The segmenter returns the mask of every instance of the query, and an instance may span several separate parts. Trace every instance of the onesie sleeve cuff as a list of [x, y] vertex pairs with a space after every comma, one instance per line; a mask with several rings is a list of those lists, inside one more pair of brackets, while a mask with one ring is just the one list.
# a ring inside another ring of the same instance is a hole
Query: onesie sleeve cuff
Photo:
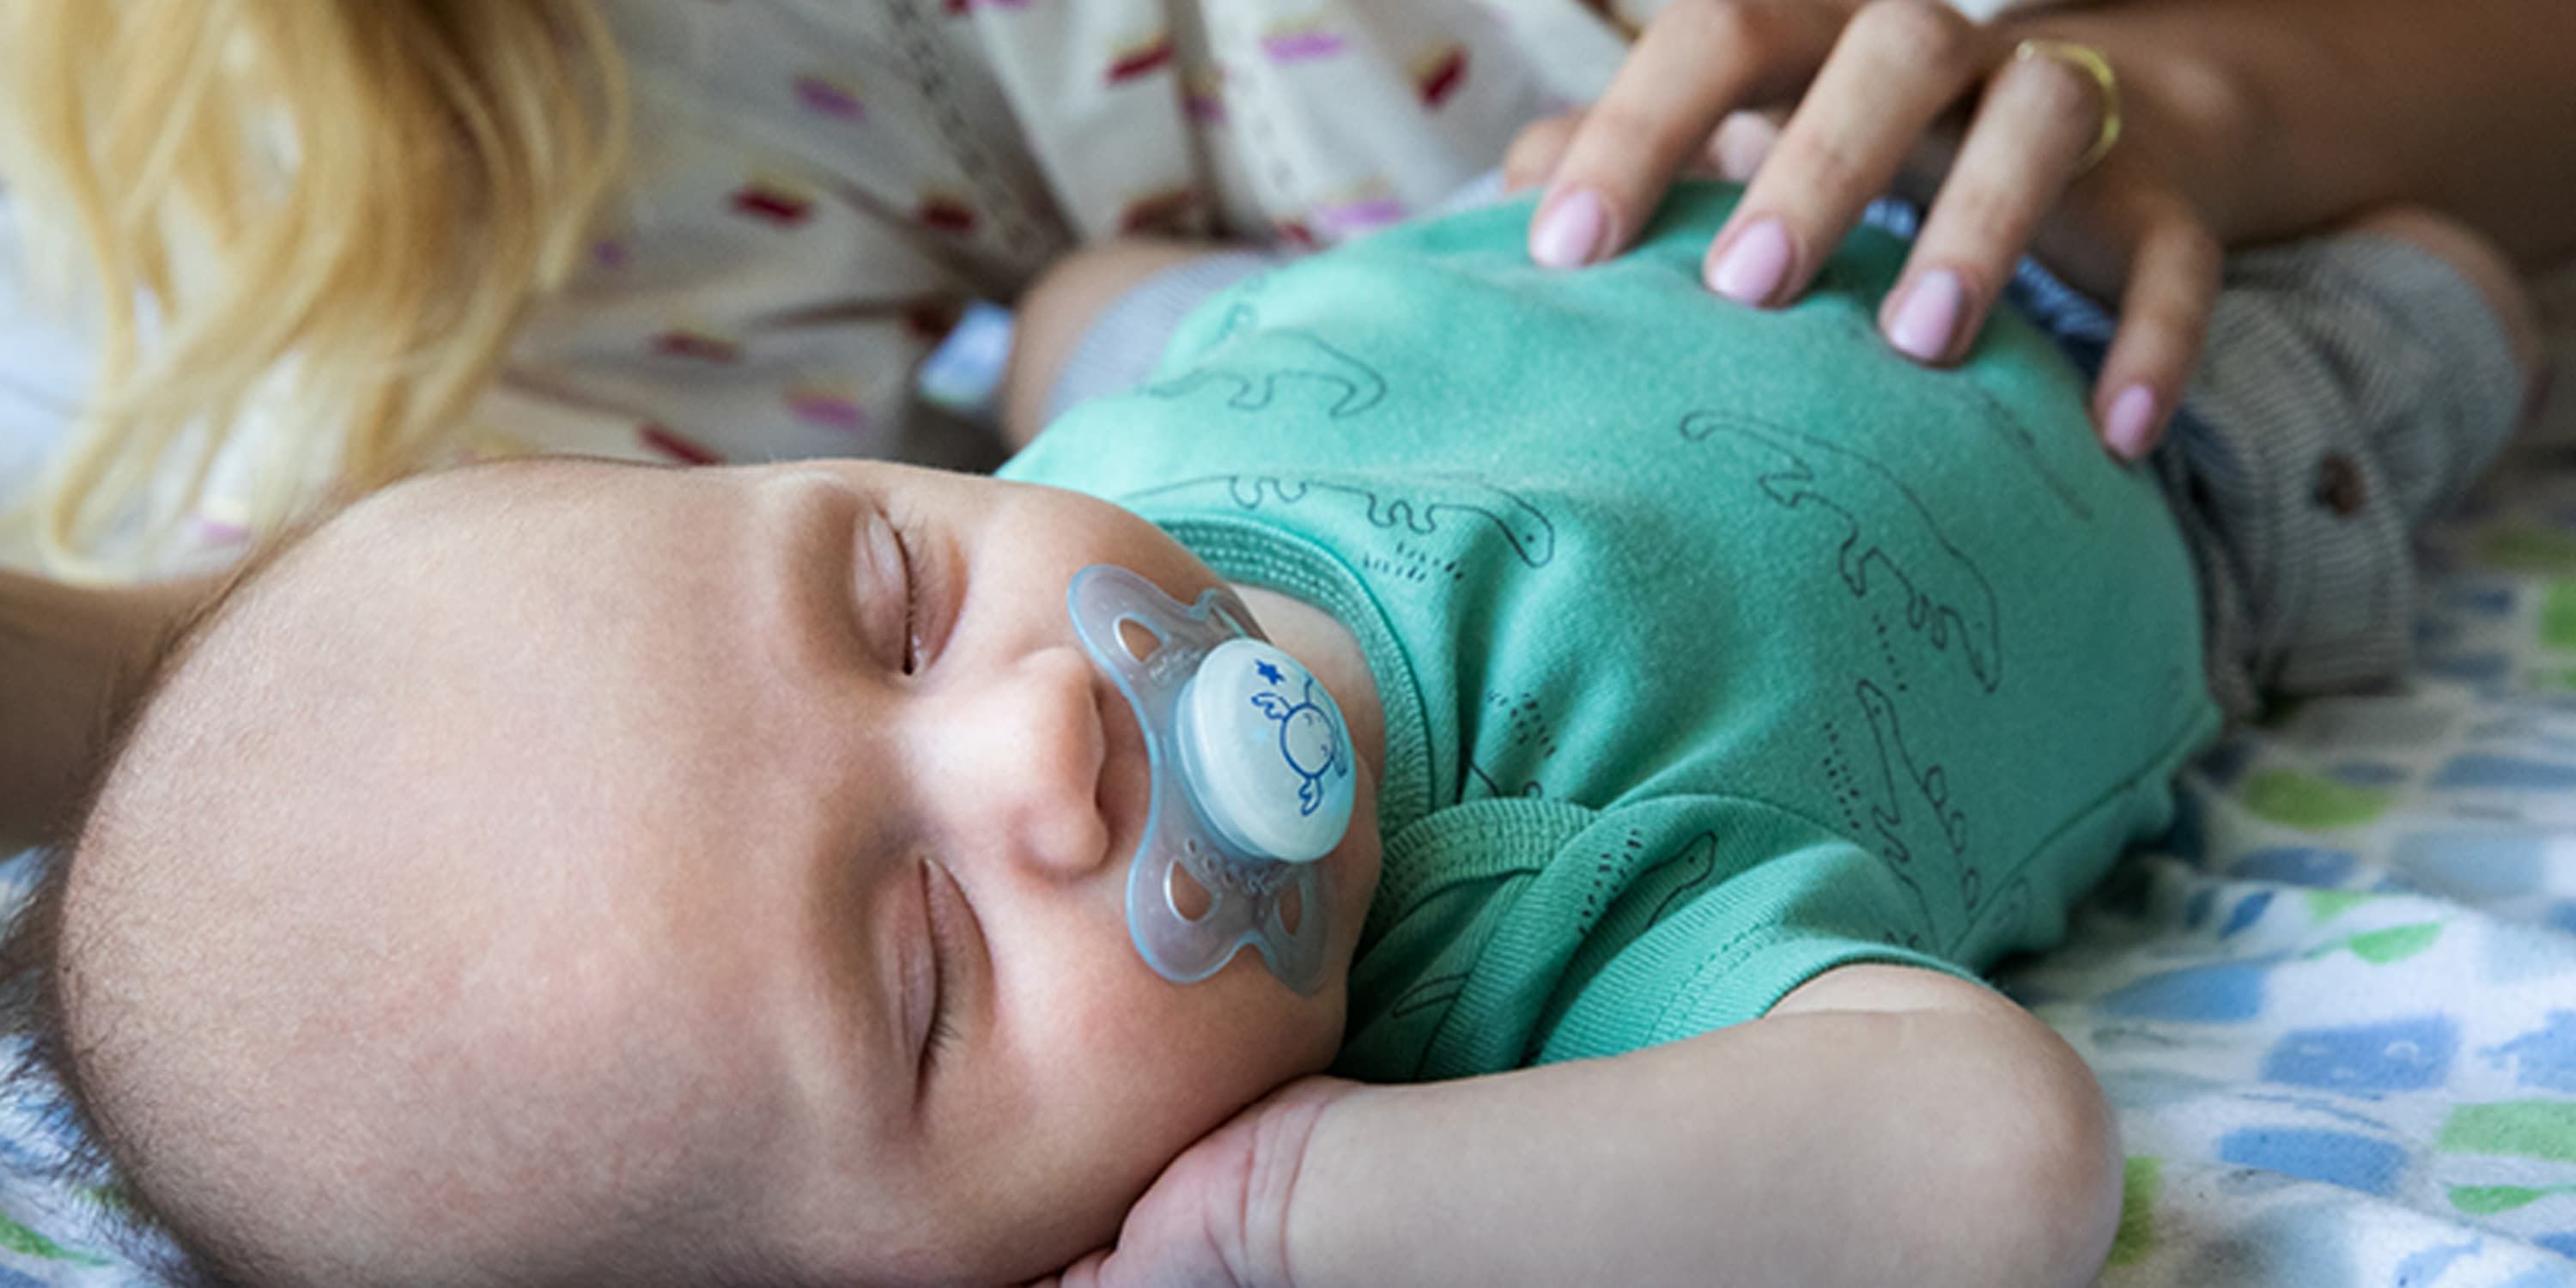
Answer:
[[1050, 424], [1072, 407], [1091, 398], [1125, 392], [1146, 382], [1183, 320], [1200, 305], [1224, 291], [1290, 260], [1291, 256], [1278, 252], [1234, 250], [1194, 258], [1154, 273], [1104, 308], [1079, 340], [1049, 392], [1043, 420]]

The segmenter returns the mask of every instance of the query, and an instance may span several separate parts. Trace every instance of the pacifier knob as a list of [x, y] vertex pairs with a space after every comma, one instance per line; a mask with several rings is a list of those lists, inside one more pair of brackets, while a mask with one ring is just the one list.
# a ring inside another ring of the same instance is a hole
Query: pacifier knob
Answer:
[[1236, 637], [1207, 652], [1180, 698], [1177, 726], [1181, 765], [1208, 820], [1228, 841], [1248, 851], [1283, 862], [1308, 863], [1330, 852], [1347, 830], [1354, 803], [1353, 755], [1343, 717], [1327, 689], [1288, 653], [1262, 640]]

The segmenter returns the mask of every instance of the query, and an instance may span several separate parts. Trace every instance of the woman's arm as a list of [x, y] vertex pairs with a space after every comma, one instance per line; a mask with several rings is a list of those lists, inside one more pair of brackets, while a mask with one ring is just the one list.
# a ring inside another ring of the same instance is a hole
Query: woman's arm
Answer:
[[102, 754], [116, 685], [162, 635], [214, 588], [211, 579], [132, 587], [103, 588], [76, 586], [11, 572], [0, 572], [0, 813], [0, 845], [11, 848], [50, 841], [78, 803], [76, 796]]
[[1319, 1080], [1295, 1085], [1185, 1154], [1132, 1212], [1117, 1249], [1074, 1266], [1064, 1284], [1413, 1285], [1741, 1283], [1962, 1285], [1978, 1288], [2088, 1284], [2101, 1265], [2119, 1216], [2119, 1152], [2112, 1118], [2088, 1069], [2052, 1032], [1999, 996], [1951, 978], [1905, 967], [1853, 966], [1822, 975], [1758, 1021], [1642, 1052], [1447, 1083], [1382, 1088]]
[[2029, 28], [2093, 43], [2146, 64], [2196, 69], [2229, 105], [2210, 122], [2223, 130], [2212, 153], [2227, 199], [2213, 214], [2222, 237], [2232, 242], [2287, 236], [2394, 202], [2427, 205], [2460, 219], [2499, 242], [2524, 268], [2547, 266], [2576, 252], [2576, 60], [2576, 10], [2558, 0], [2485, 0], [2431, 7], [2405, 0], [2130, 0], [2112, 7], [2033, 15]]

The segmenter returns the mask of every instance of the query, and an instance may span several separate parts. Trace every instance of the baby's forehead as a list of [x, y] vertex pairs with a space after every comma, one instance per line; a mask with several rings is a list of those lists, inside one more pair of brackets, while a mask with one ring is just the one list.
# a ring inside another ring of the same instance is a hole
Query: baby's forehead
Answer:
[[209, 644], [238, 633], [260, 638], [347, 614], [354, 600], [399, 575], [408, 561], [425, 556], [517, 486], [510, 471], [471, 467], [404, 480], [347, 504], [308, 515], [260, 541], [217, 581], [208, 598], [189, 609], [159, 638], [146, 662], [153, 687], [126, 700], [148, 707], [170, 700], [193, 660], [209, 651]]
[[[150, 831], [129, 815], [165, 813], [207, 847], [243, 855], [242, 871], [259, 870], [258, 856], [313, 850], [327, 837], [371, 858], [372, 880], [391, 883], [436, 851], [451, 893], [481, 868], [456, 854], [550, 854], [568, 868], [602, 867], [610, 850], [648, 858], [647, 838], [619, 831], [618, 819], [655, 798], [621, 789], [670, 764], [697, 713], [684, 694], [639, 691], [659, 657], [620, 645], [627, 607], [644, 599], [577, 593], [584, 571], [551, 521], [522, 525], [531, 478], [543, 485], [549, 470], [473, 469], [384, 490], [263, 556], [176, 647], [124, 745], [92, 823], [104, 832]], [[501, 864], [494, 884], [522, 883], [539, 868]]]
[[[249, 901], [256, 889], [290, 887], [317, 896], [358, 875], [348, 893], [415, 887], [444, 899], [341, 910], [346, 913], [425, 913], [489, 887], [524, 889], [540, 868], [487, 857], [545, 851], [570, 864], [591, 849], [557, 818], [516, 798], [544, 799], [547, 777], [596, 771], [581, 709], [532, 705], [580, 680], [582, 651], [572, 643], [523, 638], [509, 610], [529, 579], [477, 558], [487, 524], [476, 523], [511, 475], [470, 471], [385, 490], [265, 553], [175, 644], [117, 756], [84, 834], [82, 869], [98, 880], [133, 875], [141, 886], [243, 886], [247, 913], [292, 902], [280, 892]], [[147, 865], [140, 856], [175, 850], [225, 861]]]
[[[759, 1068], [731, 1056], [750, 1047], [732, 1011], [689, 991], [687, 927], [649, 893], [668, 873], [622, 881], [615, 850], [633, 836], [527, 802], [576, 792], [593, 765], [560, 745], [511, 760], [509, 737], [443, 745], [442, 713], [472, 721], [490, 706], [377, 673], [380, 655], [305, 589], [336, 577], [327, 536], [210, 639], [196, 669], [176, 677], [157, 727], [143, 729], [76, 865], [75, 919], [116, 1010], [90, 1012], [94, 1032], [116, 1035], [104, 1060], [153, 1140], [191, 1140], [219, 1122], [203, 1172], [262, 1176], [302, 1212], [381, 1222], [417, 1195], [490, 1202], [521, 1242], [540, 1242], [639, 1210], [692, 1211], [755, 1187], [741, 1172], [773, 1099]], [[458, 1211], [423, 1209], [411, 1229], [451, 1226]], [[389, 1193], [338, 1185], [349, 1175], [399, 1180]]]
[[[405, 626], [434, 621], [444, 627], [473, 626], [500, 601], [524, 591], [525, 569], [506, 556], [516, 547], [566, 538], [551, 531], [579, 526], [581, 506], [564, 504], [568, 490], [595, 495], [648, 482], [652, 471], [609, 471], [577, 458], [525, 458], [481, 463], [408, 479], [296, 524], [252, 550], [212, 595], [159, 642], [142, 707], [186, 712], [193, 702], [223, 696], [265, 704], [290, 704], [303, 722], [327, 722], [330, 704], [310, 701], [312, 688], [330, 678], [330, 667], [293, 665], [366, 658], [369, 644], [391, 645], [405, 638]], [[568, 586], [583, 579], [586, 569], [577, 561], [546, 565], [546, 576]]]

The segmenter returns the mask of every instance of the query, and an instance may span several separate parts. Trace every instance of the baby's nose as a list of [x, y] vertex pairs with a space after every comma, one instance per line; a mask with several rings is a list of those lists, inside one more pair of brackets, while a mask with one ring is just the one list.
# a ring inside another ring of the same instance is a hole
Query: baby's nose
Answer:
[[1077, 649], [1067, 646], [1034, 650], [998, 671], [992, 681], [957, 707], [948, 727], [939, 731], [941, 791], [952, 814], [951, 825], [989, 850], [1061, 875], [1079, 875], [1105, 861], [1111, 837], [1100, 804], [1100, 786], [1106, 743], [1092, 665]]

